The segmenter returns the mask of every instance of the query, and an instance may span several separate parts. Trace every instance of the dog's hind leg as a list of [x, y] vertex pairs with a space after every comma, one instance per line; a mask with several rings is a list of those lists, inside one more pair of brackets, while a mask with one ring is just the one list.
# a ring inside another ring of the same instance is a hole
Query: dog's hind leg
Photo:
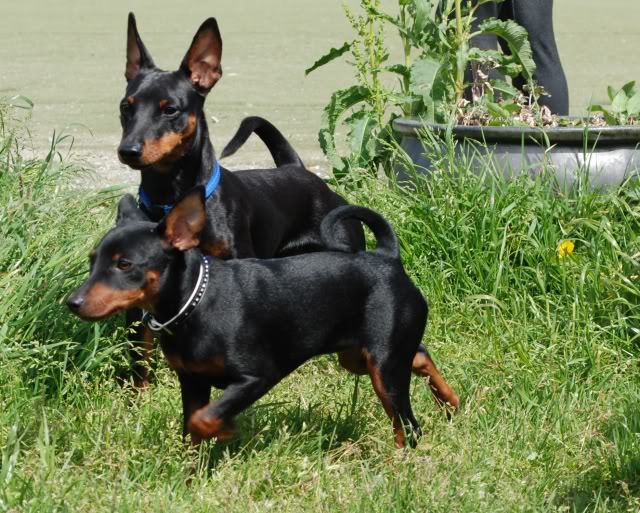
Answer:
[[430, 388], [436, 400], [441, 406], [448, 405], [456, 409], [459, 407], [459, 399], [453, 390], [440, 374], [426, 348], [421, 343], [412, 362], [412, 370], [414, 374], [423, 377], [428, 378]]
[[373, 387], [382, 404], [385, 411], [392, 421], [395, 441], [395, 447], [404, 448], [407, 443], [411, 446], [415, 446], [417, 439], [421, 434], [421, 430], [412, 410], [409, 397], [410, 375], [409, 361], [405, 362], [401, 359], [396, 359], [396, 355], [388, 355], [382, 358], [367, 352], [366, 359], [367, 366]]

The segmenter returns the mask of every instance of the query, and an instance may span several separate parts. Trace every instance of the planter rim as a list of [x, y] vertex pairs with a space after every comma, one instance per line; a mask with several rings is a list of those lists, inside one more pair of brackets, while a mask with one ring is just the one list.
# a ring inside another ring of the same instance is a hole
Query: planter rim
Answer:
[[[568, 144], [581, 146], [585, 140], [585, 134], [588, 142], [609, 146], [616, 145], [640, 145], [640, 125], [592, 127], [561, 127], [539, 128], [503, 126], [463, 126], [455, 125], [452, 130], [453, 136], [457, 139], [471, 139], [489, 142], [527, 142], [544, 143], [548, 140], [550, 144]], [[447, 130], [447, 124], [427, 123], [415, 118], [398, 118], [393, 121], [393, 129], [404, 136], [417, 137], [419, 130], [429, 127], [438, 135], [443, 135]]]

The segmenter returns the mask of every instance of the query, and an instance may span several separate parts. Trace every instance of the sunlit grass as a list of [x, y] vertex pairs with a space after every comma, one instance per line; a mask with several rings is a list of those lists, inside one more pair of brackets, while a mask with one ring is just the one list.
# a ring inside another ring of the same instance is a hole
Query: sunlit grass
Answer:
[[[425, 433], [416, 450], [395, 451], [390, 427], [368, 381], [347, 375], [328, 356], [307, 364], [239, 418], [239, 435], [228, 443], [206, 445], [198, 454], [183, 446], [179, 436], [181, 411], [177, 381], [159, 358], [152, 389], [141, 395], [114, 379], [125, 359], [122, 318], [106, 324], [82, 324], [67, 313], [60, 300], [87, 273], [87, 252], [113, 221], [116, 191], [76, 191], [67, 184], [78, 170], [53, 155], [47, 162], [21, 160], [20, 134], [11, 129], [4, 109], [0, 159], [0, 409], [0, 511], [313, 511], [411, 512], [630, 511], [640, 509], [638, 479], [640, 472], [640, 376], [638, 353], [638, 193], [634, 184], [602, 194], [586, 190], [559, 193], [547, 184], [523, 179], [508, 183], [493, 179], [490, 168], [479, 178], [458, 164], [452, 177], [444, 160], [430, 179], [419, 178], [410, 191], [358, 174], [339, 188], [350, 200], [379, 210], [393, 223], [401, 240], [406, 268], [431, 302], [431, 316], [425, 340], [445, 376], [462, 398], [461, 410], [450, 423], [435, 406], [425, 383], [413, 380], [413, 405]], [[568, 240], [575, 246], [560, 258], [558, 248]]]

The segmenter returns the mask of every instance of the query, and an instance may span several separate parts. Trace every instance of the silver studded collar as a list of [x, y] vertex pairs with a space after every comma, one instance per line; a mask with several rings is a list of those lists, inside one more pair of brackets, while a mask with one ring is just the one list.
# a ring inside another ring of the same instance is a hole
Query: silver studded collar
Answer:
[[203, 296], [209, 280], [209, 259], [203, 255], [201, 259], [200, 269], [197, 283], [191, 295], [188, 300], [174, 317], [161, 324], [150, 312], [143, 311], [143, 317], [142, 322], [150, 329], [157, 332], [163, 330], [170, 334], [174, 334], [168, 328], [171, 326], [176, 326], [182, 324], [193, 312], [197, 307]]

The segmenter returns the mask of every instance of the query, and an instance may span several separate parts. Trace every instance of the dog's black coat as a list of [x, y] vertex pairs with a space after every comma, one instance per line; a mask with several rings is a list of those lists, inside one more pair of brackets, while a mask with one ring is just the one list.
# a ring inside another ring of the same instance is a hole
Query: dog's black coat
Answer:
[[[230, 437], [235, 416], [261, 397], [297, 367], [316, 355], [335, 352], [352, 355], [351, 371], [370, 374], [375, 389], [393, 423], [397, 446], [405, 446], [405, 429], [417, 436], [420, 431], [409, 402], [410, 371], [417, 370], [416, 359], [421, 359], [437, 399], [457, 407], [459, 401], [420, 346], [427, 318], [427, 303], [404, 271], [393, 231], [380, 215], [363, 207], [345, 206], [331, 212], [321, 224], [322, 241], [328, 251], [268, 260], [250, 259], [225, 261], [211, 258], [211, 279], [200, 304], [183, 324], [168, 327], [172, 333], [162, 333], [161, 345], [171, 367], [178, 373], [182, 389], [185, 434], [190, 433], [193, 440]], [[173, 317], [187, 300], [196, 285], [202, 254], [195, 248], [204, 223], [203, 189], [199, 188], [188, 194], [159, 225], [143, 221], [130, 195], [120, 202], [119, 225], [105, 236], [94, 253], [90, 278], [67, 300], [70, 308], [84, 319], [98, 320], [130, 306], [146, 306], [161, 323]], [[355, 218], [365, 222], [375, 234], [379, 246], [373, 251], [352, 253], [352, 248], [336, 235], [342, 221]], [[209, 405], [210, 386], [226, 389], [221, 398]]]
[[[169, 72], [156, 67], [138, 32], [134, 16], [129, 14], [127, 43], [126, 92], [120, 106], [123, 135], [118, 151], [121, 162], [141, 171], [141, 186], [153, 205], [173, 204], [194, 186], [206, 184], [212, 175], [216, 159], [203, 109], [206, 95], [221, 77], [222, 40], [215, 18], [209, 18], [200, 27], [178, 70]], [[251, 117], [244, 120], [222, 155], [232, 155], [253, 132], [263, 139], [278, 168], [230, 172], [221, 166], [221, 180], [216, 191], [206, 204], [206, 223], [200, 237], [200, 249], [207, 254], [225, 259], [254, 257], [269, 258], [324, 250], [320, 234], [320, 223], [327, 213], [346, 202], [329, 188], [319, 177], [305, 169], [300, 158], [280, 132], [263, 118]], [[364, 236], [359, 223], [349, 222], [340, 227], [338, 237], [355, 250], [364, 248]], [[139, 384], [146, 384], [146, 368], [139, 365], [140, 353], [137, 347], [133, 353], [135, 374], [141, 378]], [[166, 214], [160, 207], [143, 208], [149, 220], [157, 222]], [[134, 311], [127, 314], [129, 325], [141, 319], [140, 311]], [[143, 340], [143, 332], [139, 328], [132, 337], [138, 341]]]
[[[203, 108], [206, 95], [222, 75], [221, 61], [222, 41], [216, 21], [211, 17], [200, 27], [179, 69], [170, 73], [157, 68], [138, 34], [134, 18], [131, 13], [128, 26], [127, 85], [125, 96], [121, 103], [122, 140], [119, 149], [120, 160], [141, 172], [141, 185], [153, 204], [172, 204], [194, 186], [205, 184], [213, 174], [215, 156]], [[223, 156], [234, 154], [252, 133], [259, 134], [274, 158], [277, 168], [230, 172], [223, 168], [219, 188], [207, 203], [207, 222], [201, 236], [201, 250], [222, 258], [268, 258], [323, 249], [319, 230], [320, 222], [327, 213], [346, 202], [326, 185], [322, 179], [305, 169], [300, 158], [280, 132], [270, 123], [258, 116], [244, 119], [236, 134], [224, 150]], [[357, 250], [364, 248], [362, 229], [354, 223], [340, 235]], [[158, 222], [164, 215], [164, 211], [152, 209], [146, 212], [150, 220]], [[210, 76], [206, 81], [201, 76]]]

